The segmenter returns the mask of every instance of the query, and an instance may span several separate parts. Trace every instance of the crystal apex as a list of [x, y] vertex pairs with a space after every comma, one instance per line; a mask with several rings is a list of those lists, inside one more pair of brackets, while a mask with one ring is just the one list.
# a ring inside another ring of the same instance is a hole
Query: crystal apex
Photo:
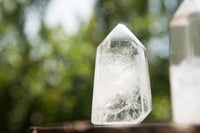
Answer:
[[111, 41], [131, 41], [136, 42], [134, 43], [140, 46], [144, 49], [146, 48], [142, 45], [142, 44], [132, 32], [123, 24], [119, 23], [109, 34], [104, 40], [101, 44], [105, 44], [103, 43], [110, 40]]
[[178, 8], [174, 14], [173, 19], [175, 19], [181, 17], [186, 17], [191, 14], [195, 12], [199, 12], [200, 10], [197, 6], [195, 6], [194, 2], [190, 0], [184, 0]]

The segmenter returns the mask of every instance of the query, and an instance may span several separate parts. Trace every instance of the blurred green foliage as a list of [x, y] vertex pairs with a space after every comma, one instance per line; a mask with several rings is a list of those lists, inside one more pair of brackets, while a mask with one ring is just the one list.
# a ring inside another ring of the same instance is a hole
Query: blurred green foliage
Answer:
[[[166, 36], [167, 32], [168, 22], [177, 5], [177, 1], [171, 0], [166, 1], [162, 0], [100, 0], [96, 2], [94, 13], [89, 23], [81, 25], [79, 32], [73, 35], [69, 35], [59, 26], [55, 28], [51, 28], [46, 25], [43, 19], [49, 0], [0, 0], [0, 132], [19, 133], [27, 132], [30, 126], [67, 121], [80, 120], [90, 120], [92, 95], [95, 55], [96, 47], [115, 26], [120, 22], [125, 23], [143, 43], [147, 48], [149, 54], [153, 51], [148, 50], [148, 43], [152, 37], [158, 37]], [[168, 72], [168, 57], [163, 57], [156, 54], [154, 58], [149, 60], [149, 65], [153, 99], [153, 110], [147, 120], [152, 121], [169, 121], [171, 117]], [[25, 17], [28, 9], [36, 9], [40, 16], [40, 21], [41, 25], [39, 33], [36, 37], [30, 38], [24, 31], [26, 21]]]

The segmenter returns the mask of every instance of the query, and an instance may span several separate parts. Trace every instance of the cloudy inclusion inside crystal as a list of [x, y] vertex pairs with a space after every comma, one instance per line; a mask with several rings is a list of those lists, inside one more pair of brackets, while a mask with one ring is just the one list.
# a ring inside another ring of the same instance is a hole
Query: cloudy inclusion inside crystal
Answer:
[[199, 124], [200, 122], [200, 115], [199, 117], [200, 107], [199, 97], [200, 91], [200, 77], [199, 79], [200, 71], [200, 59], [199, 57], [197, 58], [193, 58], [189, 60], [184, 60], [178, 65], [172, 65], [170, 68], [171, 86], [173, 105], [173, 116], [175, 121], [181, 124]]
[[145, 49], [136, 37], [123, 25], [119, 24], [106, 38], [98, 47], [97, 50], [96, 62], [95, 71], [95, 77], [93, 94], [92, 117], [92, 123], [97, 125], [112, 124], [135, 124], [139, 123], [148, 115], [151, 110], [151, 94], [150, 87], [147, 61], [145, 55]]

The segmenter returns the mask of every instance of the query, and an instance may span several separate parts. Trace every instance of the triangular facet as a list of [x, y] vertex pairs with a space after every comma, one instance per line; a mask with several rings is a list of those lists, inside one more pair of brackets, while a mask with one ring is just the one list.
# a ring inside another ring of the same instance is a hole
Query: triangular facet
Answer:
[[134, 44], [136, 44], [144, 48], [145, 48], [142, 44], [137, 38], [126, 26], [122, 24], [118, 24], [109, 34], [102, 43], [103, 44], [105, 43], [103, 42], [110, 41], [132, 41], [136, 43]]
[[170, 23], [170, 26], [175, 26], [188, 25], [188, 19], [187, 19], [189, 16], [190, 15], [197, 12], [200, 12], [200, 8], [197, 7], [192, 0], [184, 0], [178, 8], [174, 14], [174, 15]]
[[118, 24], [109, 34], [106, 38], [107, 39], [109, 39], [113, 41], [119, 41], [124, 40], [122, 41], [126, 40], [129, 41], [133, 40], [133, 36], [134, 36], [132, 32], [124, 25], [122, 24]]
[[191, 0], [184, 0], [179, 7], [175, 13], [173, 17], [173, 19], [178, 17], [182, 17], [187, 16], [195, 12], [198, 12], [199, 10], [194, 4]]

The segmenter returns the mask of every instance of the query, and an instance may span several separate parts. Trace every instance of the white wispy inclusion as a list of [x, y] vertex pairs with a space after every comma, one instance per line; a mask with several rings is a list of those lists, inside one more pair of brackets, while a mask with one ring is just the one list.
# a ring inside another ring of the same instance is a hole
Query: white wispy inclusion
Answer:
[[95, 72], [94, 86], [93, 93], [92, 116], [92, 123], [96, 125], [101, 125], [124, 124], [137, 124], [141, 122], [150, 112], [152, 110], [151, 93], [149, 77], [148, 66], [144, 47], [141, 43], [125, 25], [118, 24], [112, 31], [98, 47], [97, 50]]
[[200, 104], [199, 100], [200, 88], [199, 90], [200, 84], [200, 77], [199, 79], [200, 71], [200, 59], [198, 56], [197, 58], [193, 58], [189, 60], [184, 60], [178, 65], [172, 65], [170, 68], [171, 85], [172, 89], [171, 88], [172, 94], [173, 104], [173, 118], [176, 123], [183, 124], [199, 124], [200, 122], [200, 114], [199, 116], [200, 108]]

